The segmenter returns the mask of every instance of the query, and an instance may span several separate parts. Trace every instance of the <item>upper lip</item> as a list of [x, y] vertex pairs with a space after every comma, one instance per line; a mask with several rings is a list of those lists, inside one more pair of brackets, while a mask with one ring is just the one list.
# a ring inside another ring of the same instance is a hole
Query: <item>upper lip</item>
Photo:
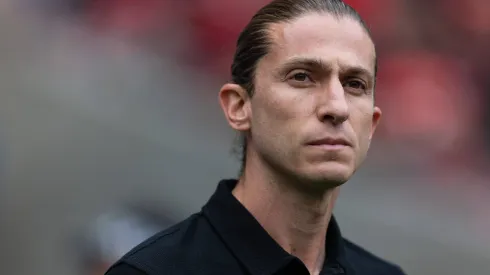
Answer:
[[314, 140], [308, 143], [308, 145], [337, 145], [352, 146], [352, 144], [346, 139], [342, 137], [326, 137], [320, 139]]

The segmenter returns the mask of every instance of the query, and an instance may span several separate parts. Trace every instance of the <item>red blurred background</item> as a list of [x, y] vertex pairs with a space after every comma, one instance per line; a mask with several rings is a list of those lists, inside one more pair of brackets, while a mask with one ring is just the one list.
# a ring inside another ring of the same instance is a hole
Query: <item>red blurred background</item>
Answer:
[[[6, 252], [0, 254], [0, 264], [7, 274], [99, 274], [122, 253], [161, 225], [160, 216], [170, 216], [165, 225], [198, 210], [212, 192], [219, 178], [236, 176], [238, 168], [237, 158], [230, 153], [235, 135], [225, 123], [216, 99], [221, 84], [230, 79], [230, 67], [237, 35], [253, 15], [267, 0], [1, 0], [0, 8], [0, 140], [0, 240]], [[386, 258], [398, 263], [410, 274], [487, 274], [490, 269], [490, 217], [488, 213], [490, 192], [490, 109], [485, 106], [490, 103], [490, 6], [487, 0], [345, 0], [358, 10], [370, 27], [377, 47], [379, 67], [376, 98], [383, 111], [383, 118], [366, 164], [343, 189], [336, 210], [336, 216], [346, 236]], [[150, 215], [125, 210], [128, 202], [157, 213]]]

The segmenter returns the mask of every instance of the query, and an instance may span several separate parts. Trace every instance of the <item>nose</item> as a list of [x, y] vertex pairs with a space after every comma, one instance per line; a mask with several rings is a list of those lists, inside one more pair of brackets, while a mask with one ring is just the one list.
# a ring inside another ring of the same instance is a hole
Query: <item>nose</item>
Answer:
[[348, 104], [343, 87], [339, 80], [331, 80], [327, 87], [323, 88], [319, 97], [317, 112], [318, 119], [323, 122], [330, 123], [334, 125], [339, 125], [346, 121], [349, 117], [349, 108]]

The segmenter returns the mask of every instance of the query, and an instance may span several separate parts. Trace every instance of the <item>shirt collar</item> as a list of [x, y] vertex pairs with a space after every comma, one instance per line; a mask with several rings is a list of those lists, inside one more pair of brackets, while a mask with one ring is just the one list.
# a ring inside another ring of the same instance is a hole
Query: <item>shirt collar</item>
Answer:
[[[273, 274], [293, 261], [298, 259], [284, 250], [262, 227], [249, 211], [233, 196], [232, 191], [237, 184], [237, 180], [223, 180], [219, 184], [215, 192], [208, 202], [203, 208], [203, 213], [207, 218], [233, 254], [249, 270], [251, 274]], [[340, 230], [333, 216], [332, 216], [327, 232], [326, 244], [327, 258], [325, 261], [324, 269], [328, 266], [338, 264], [345, 268], [346, 261], [344, 259], [344, 245]]]

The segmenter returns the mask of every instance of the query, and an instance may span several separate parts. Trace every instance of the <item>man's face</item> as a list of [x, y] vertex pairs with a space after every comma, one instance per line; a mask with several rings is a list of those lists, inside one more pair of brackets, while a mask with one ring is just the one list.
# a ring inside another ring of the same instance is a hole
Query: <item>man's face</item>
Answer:
[[343, 183], [349, 179], [364, 159], [367, 153], [372, 135], [381, 113], [379, 109], [374, 107], [373, 97], [375, 81], [375, 50], [372, 41], [360, 24], [349, 18], [338, 19], [327, 14], [316, 14], [312, 13], [301, 17], [291, 22], [275, 24], [270, 27], [270, 36], [273, 42], [268, 54], [257, 64], [255, 79], [255, 91], [253, 97], [246, 99], [244, 105], [249, 123], [249, 131], [248, 146], [263, 163], [284, 175], [320, 186], [330, 188]]

